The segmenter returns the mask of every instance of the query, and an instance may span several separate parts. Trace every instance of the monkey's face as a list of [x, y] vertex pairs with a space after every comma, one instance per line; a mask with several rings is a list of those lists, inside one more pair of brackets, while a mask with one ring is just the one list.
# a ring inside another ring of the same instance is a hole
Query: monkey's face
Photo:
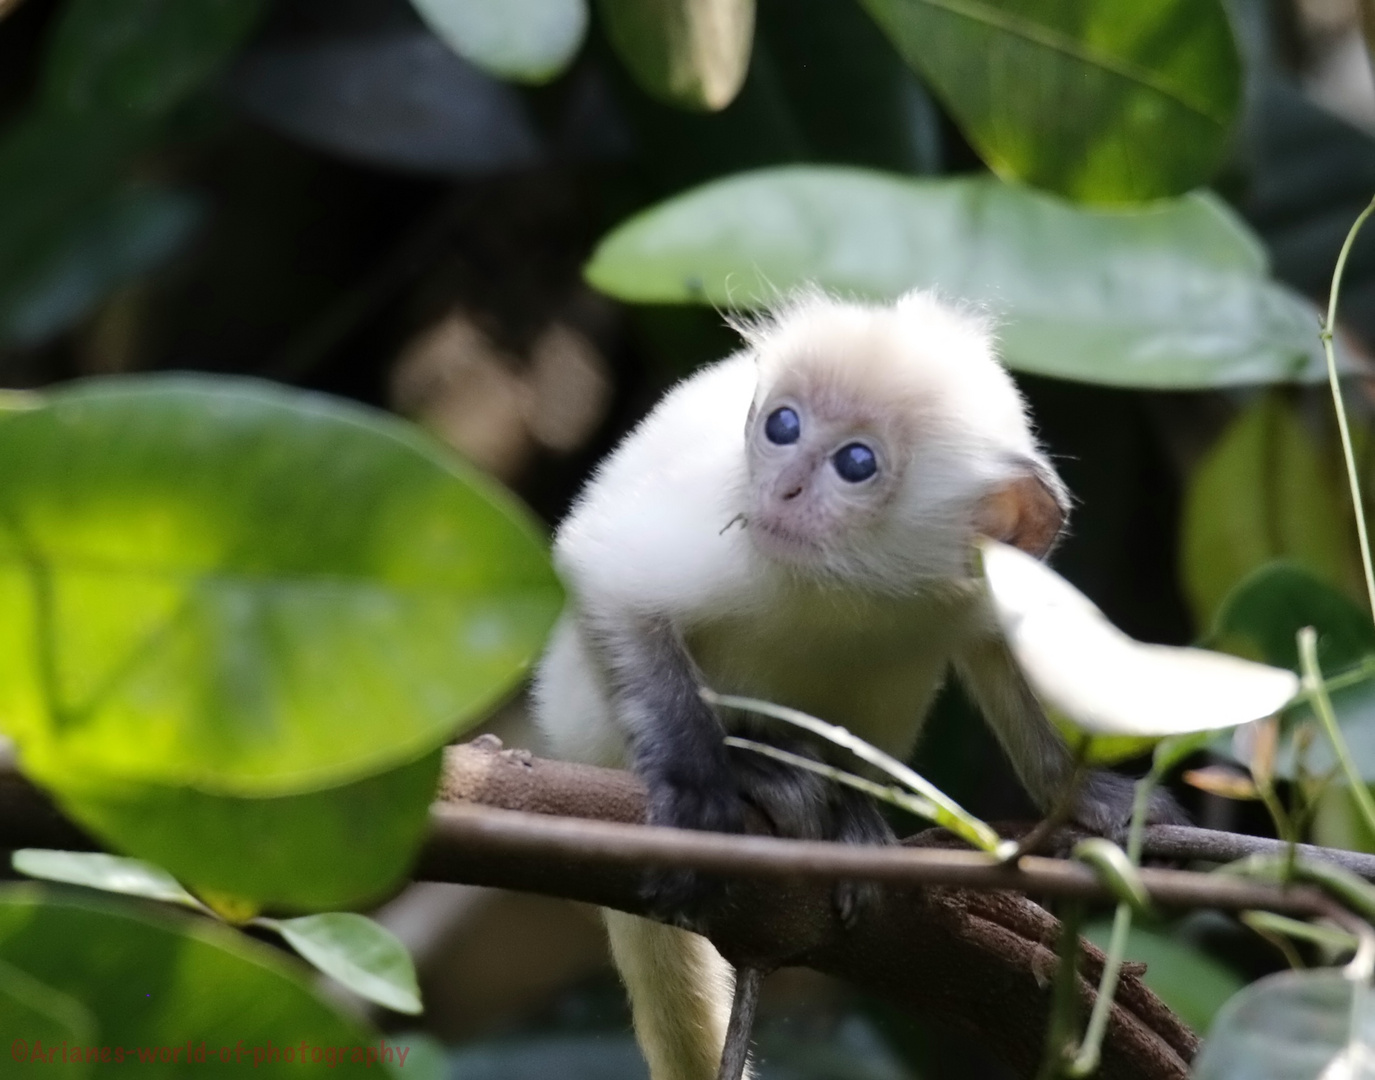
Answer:
[[812, 393], [796, 382], [786, 381], [755, 404], [746, 433], [751, 495], [745, 531], [764, 555], [797, 568], [844, 576], [849, 565], [864, 547], [866, 535], [875, 531], [900, 484], [905, 464], [899, 440], [884, 419], [843, 396]]

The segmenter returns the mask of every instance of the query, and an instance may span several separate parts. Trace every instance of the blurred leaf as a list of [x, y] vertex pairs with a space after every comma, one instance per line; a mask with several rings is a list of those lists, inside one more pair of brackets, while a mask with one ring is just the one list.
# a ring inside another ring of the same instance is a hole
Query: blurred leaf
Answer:
[[[365, 776], [424, 754], [485, 714], [518, 681], [556, 616], [562, 598], [536, 528], [511, 498], [407, 423], [341, 401], [246, 381], [174, 375], [89, 382], [51, 393], [44, 407], [8, 415], [0, 430], [0, 608], [0, 722], [20, 745], [26, 770], [50, 786], [69, 791], [87, 774], [104, 782], [184, 783], [208, 792], [265, 795], [304, 791]], [[174, 864], [142, 851], [186, 880]]]
[[1302, 971], [1287, 971], [1265, 977], [1240, 991], [1219, 1011], [1189, 1075], [1195, 1080], [1317, 1080], [1321, 1078], [1354, 1078], [1367, 1073], [1363, 1064], [1373, 1052], [1368, 1035], [1375, 1027], [1369, 990], [1334, 968]]
[[606, 33], [618, 55], [643, 89], [659, 99], [686, 108], [714, 111], [724, 108], [737, 95], [749, 69], [755, 12], [755, 0], [597, 0]]
[[40, 849], [24, 849], [13, 852], [12, 867], [18, 872], [29, 876], [111, 892], [144, 897], [199, 908], [200, 904], [172, 877], [160, 868], [142, 861], [93, 852], [76, 852]]
[[[1348, 785], [1338, 782], [1327, 784], [1318, 797], [1311, 828], [1311, 841], [1316, 844], [1344, 850], [1375, 853], [1375, 834], [1369, 829]], [[1364, 776], [1375, 778], [1375, 763], [1365, 754], [1358, 756], [1353, 752]]]
[[[1133, 925], [1130, 931], [1125, 955], [1127, 960], [1148, 965], [1141, 981], [1155, 993], [1195, 1031], [1203, 1032], [1226, 1001], [1243, 988], [1245, 982], [1240, 976], [1196, 947], [1162, 932]], [[1111, 919], [1089, 923], [1082, 931], [1083, 937], [1105, 950], [1111, 933]]]
[[306, 960], [362, 997], [401, 1013], [418, 1014], [423, 1010], [413, 962], [405, 947], [390, 931], [363, 915], [346, 912], [331, 912], [287, 920], [259, 919], [257, 923], [275, 930]]
[[1204, 650], [1139, 643], [1115, 628], [1089, 600], [1042, 562], [1012, 547], [984, 539], [979, 543], [988, 590], [1009, 648], [1036, 695], [1085, 733], [1097, 735], [1167, 736], [1232, 727], [1275, 713], [1294, 697], [1300, 685], [1295, 673]]
[[292, 138], [333, 153], [388, 167], [445, 175], [470, 176], [528, 168], [540, 162], [544, 153], [540, 135], [518, 90], [488, 76], [459, 57], [422, 26], [411, 28], [382, 27], [366, 35], [326, 34], [265, 40], [244, 51], [227, 80], [228, 91], [251, 116]]
[[[276, 951], [209, 920], [135, 913], [108, 901], [59, 899], [33, 887], [11, 887], [0, 892], [0, 960], [86, 1006], [98, 1029], [88, 1034], [95, 1045], [126, 1048], [125, 1069], [114, 1061], [99, 1072], [126, 1072], [135, 1063], [150, 1076], [183, 1076], [195, 1071], [211, 1071], [223, 1060], [268, 1078], [300, 1077], [301, 1063], [292, 1059], [304, 1042], [308, 1054], [315, 1048], [379, 1047], [382, 1038], [354, 1021], [341, 1016], [307, 985], [300, 972]], [[138, 1050], [160, 1047], [185, 1048], [190, 1040], [192, 1060], [204, 1068], [188, 1070], [184, 1060], [161, 1068], [139, 1060]], [[334, 1058], [330, 1075], [374, 1075], [363, 1062]], [[278, 1062], [265, 1057], [269, 1041], [283, 1052]], [[264, 1055], [255, 1063], [255, 1049]]]
[[1348, 500], [1339, 480], [1337, 461], [1327, 459], [1309, 435], [1289, 399], [1275, 392], [1255, 401], [1228, 428], [1191, 475], [1184, 500], [1180, 558], [1185, 592], [1199, 626], [1210, 626], [1228, 593], [1265, 564], [1278, 559], [1291, 560], [1330, 585], [1359, 589], [1360, 570]]
[[1241, 68], [1224, 9], [1218, 0], [1169, 0], [1127, 7], [1086, 0], [862, 0], [906, 60], [926, 77], [986, 162], [1002, 176], [1028, 181], [1072, 198], [1101, 203], [1137, 202], [1186, 192], [1206, 182], [1224, 154], [1240, 100]]
[[1182, 778], [1185, 783], [1201, 791], [1226, 799], [1247, 801], [1261, 799], [1261, 794], [1254, 781], [1247, 775], [1235, 769], [1224, 766], [1210, 766], [1198, 769], [1184, 771]]
[[843, 167], [793, 166], [758, 170], [706, 184], [630, 218], [601, 241], [584, 273], [601, 291], [630, 302], [710, 304], [730, 308], [755, 308], [810, 282], [841, 294], [889, 300], [914, 287], [935, 288], [984, 308], [997, 319], [1000, 348], [1008, 364], [1021, 371], [1081, 381], [1147, 388], [1194, 388], [1323, 378], [1325, 369], [1312, 305], [1265, 277], [1265, 254], [1243, 224], [1215, 198], [1198, 194], [1133, 212], [1096, 212], [989, 179], [920, 180]]
[[1177, 765], [1192, 754], [1204, 749], [1212, 739], [1212, 733], [1204, 731], [1170, 737], [1157, 743], [1153, 755], [1152, 768], [1159, 775], [1164, 776]]
[[1363, 608], [1297, 563], [1275, 562], [1264, 565], [1239, 583], [1224, 599], [1214, 621], [1213, 637], [1224, 642], [1233, 635], [1254, 643], [1265, 662], [1295, 670], [1299, 667], [1296, 638], [1299, 629], [1310, 626], [1317, 630], [1319, 664], [1329, 676], [1375, 653], [1375, 621]]
[[[0, 960], [0, 1031], [8, 1034], [12, 1040], [8, 1049], [11, 1059], [17, 1063], [32, 1065], [47, 1064], [47, 1049], [64, 1047], [69, 1041], [74, 1046], [92, 1045], [98, 1029], [94, 1019], [81, 1002], [48, 986], [20, 969]], [[61, 1062], [63, 1075], [81, 1077], [89, 1075], [88, 1063], [80, 1059], [76, 1062]]]
[[434, 1037], [419, 1031], [404, 1031], [395, 1036], [398, 1046], [404, 1046], [408, 1051], [404, 1059], [383, 1062], [395, 1080], [448, 1080], [451, 1074], [446, 1061], [444, 1045]]
[[585, 35], [588, 16], [586, 0], [504, 0], [495, 4], [488, 0], [411, 0], [414, 7], [436, 35], [461, 56], [494, 76], [530, 83], [544, 83], [559, 74], [573, 58]]
[[127, 782], [85, 773], [60, 778], [54, 789], [63, 811], [111, 846], [157, 863], [210, 899], [219, 893], [215, 909], [225, 915], [235, 898], [255, 909], [270, 905], [327, 911], [377, 900], [405, 876], [426, 833], [428, 810], [438, 783], [442, 752], [436, 750], [417, 762], [335, 788], [274, 798], [237, 797], [185, 787]]
[[41, 96], [42, 106], [57, 111], [124, 114], [154, 120], [170, 110], [224, 67], [255, 25], [264, 5], [262, 0], [68, 0], [52, 32]]
[[41, 264], [31, 268], [27, 280], [12, 281], [0, 293], [0, 342], [35, 344], [68, 328], [114, 288], [153, 270], [183, 248], [201, 222], [204, 210], [199, 200], [187, 193], [163, 189], [131, 189], [116, 191], [67, 223], [61, 235], [54, 235]]

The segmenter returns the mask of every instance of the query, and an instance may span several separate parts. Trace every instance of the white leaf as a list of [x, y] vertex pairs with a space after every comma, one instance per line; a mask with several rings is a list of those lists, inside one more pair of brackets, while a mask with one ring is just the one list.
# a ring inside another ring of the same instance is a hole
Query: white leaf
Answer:
[[1221, 1009], [1189, 1075], [1195, 1080], [1375, 1080], [1375, 1056], [1372, 1052], [1372, 1038], [1375, 1034], [1375, 1012], [1369, 987], [1335, 969], [1282, 972], [1259, 980], [1230, 999]]
[[989, 540], [979, 542], [991, 599], [1007, 643], [1033, 690], [1043, 701], [1090, 735], [1155, 737], [1226, 728], [1269, 716], [1288, 703], [1299, 690], [1299, 679], [1292, 672], [1201, 649], [1143, 644], [1122, 633], [1079, 591], [1039, 561], [1017, 549]]

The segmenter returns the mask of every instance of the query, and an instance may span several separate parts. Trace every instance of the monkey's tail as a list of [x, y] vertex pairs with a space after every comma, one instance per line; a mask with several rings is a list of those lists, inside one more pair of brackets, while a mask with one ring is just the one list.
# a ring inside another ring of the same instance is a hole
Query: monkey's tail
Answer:
[[[716, 1080], [722, 1061], [734, 994], [734, 971], [705, 938], [690, 932], [615, 911], [603, 910], [613, 956], [629, 995], [637, 1038], [649, 1065], [652, 1080]], [[746, 1039], [736, 1039], [738, 1055], [743, 1058]], [[745, 1065], [742, 1077], [750, 1080], [750, 1070]]]

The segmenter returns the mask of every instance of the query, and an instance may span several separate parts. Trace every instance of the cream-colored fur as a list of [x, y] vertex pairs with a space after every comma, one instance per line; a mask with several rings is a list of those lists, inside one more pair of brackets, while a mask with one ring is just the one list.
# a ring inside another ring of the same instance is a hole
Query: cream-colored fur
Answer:
[[653, 1080], [705, 1080], [716, 1076], [728, 1023], [734, 983], [734, 971], [705, 938], [690, 932], [608, 909], [603, 912], [614, 959], [633, 1004], [636, 1035], [646, 1055]]

